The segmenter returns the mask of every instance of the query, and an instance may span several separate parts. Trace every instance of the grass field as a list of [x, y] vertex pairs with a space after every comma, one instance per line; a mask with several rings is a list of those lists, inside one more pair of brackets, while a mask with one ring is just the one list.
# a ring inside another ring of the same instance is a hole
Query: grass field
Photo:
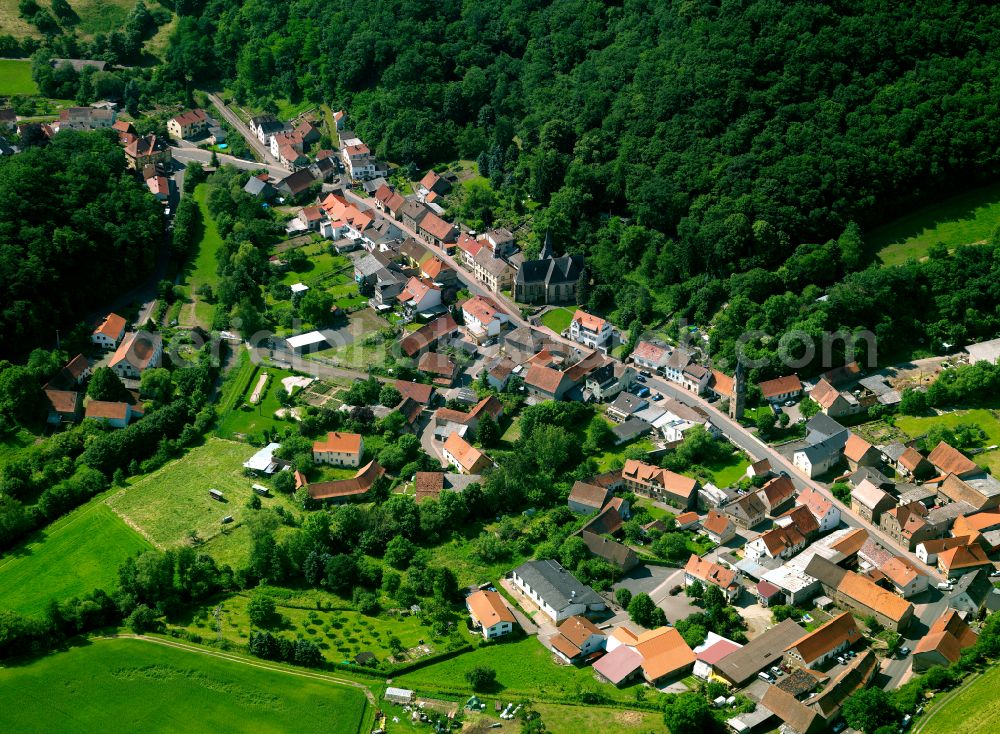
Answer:
[[41, 614], [51, 599], [62, 600], [100, 588], [110, 592], [116, 582], [118, 565], [128, 557], [150, 547], [142, 537], [130, 528], [98, 498], [35, 535], [29, 542], [10, 551], [0, 562], [0, 606], [31, 615]]
[[[284, 390], [281, 380], [293, 373], [267, 366], [261, 366], [245, 393], [235, 401], [233, 409], [224, 414], [220, 419], [217, 431], [219, 435], [226, 438], [259, 437], [264, 429], [279, 428], [289, 424], [273, 416], [282, 406], [279, 401], [279, 393]], [[257, 405], [251, 406], [247, 404], [257, 383], [259, 376], [266, 373], [270, 376], [263, 396]]]
[[0, 95], [35, 95], [39, 94], [38, 88], [31, 76], [30, 60], [20, 60], [0, 59]]
[[199, 184], [194, 191], [194, 197], [198, 204], [203, 220], [202, 236], [199, 243], [197, 254], [186, 270], [184, 282], [190, 302], [182, 309], [179, 321], [182, 326], [192, 326], [199, 325], [205, 328], [211, 328], [214, 315], [214, 306], [195, 295], [198, 288], [204, 284], [214, 285], [218, 279], [217, 271], [218, 263], [216, 254], [222, 245], [222, 239], [207, 206], [207, 199], [210, 187], [206, 184]]
[[[140, 477], [108, 500], [108, 506], [137, 527], [158, 547], [172, 547], [187, 544], [189, 531], [194, 530], [205, 544], [201, 546], [220, 561], [236, 566], [245, 561], [250, 549], [249, 530], [243, 523], [251, 511], [245, 506], [252, 493], [252, 483], [268, 483], [243, 476], [242, 463], [257, 449], [248, 445], [211, 437], [203, 446], [196, 447], [183, 457], [167, 464], [153, 473]], [[290, 500], [279, 495], [261, 498], [264, 508], [280, 505], [293, 510]], [[227, 498], [224, 504], [212, 499], [207, 492], [212, 488], [220, 490]], [[223, 526], [221, 519], [228, 514], [234, 517], [233, 522]]]
[[662, 714], [645, 711], [633, 711], [614, 708], [591, 706], [574, 706], [554, 704], [538, 704], [533, 706], [540, 714], [548, 732], [552, 734], [607, 734], [607, 732], [649, 732], [662, 730], [663, 723]]
[[926, 207], [872, 231], [866, 238], [872, 250], [877, 252], [884, 265], [897, 265], [905, 263], [908, 258], [923, 258], [931, 246], [940, 242], [951, 248], [961, 245], [977, 243], [987, 240], [1000, 222], [1000, 183], [982, 187]]
[[141, 640], [101, 640], [3, 671], [0, 676], [0, 729], [11, 732], [48, 731], [55, 732], [132, 731], [155, 732], [209, 732], [237, 730], [259, 732], [321, 732], [325, 734], [357, 734], [367, 705], [363, 692], [331, 681], [219, 659], [208, 655]]
[[[973, 410], [960, 410], [938, 416], [919, 417], [907, 416], [896, 417], [895, 425], [912, 439], [925, 434], [931, 427], [941, 425], [951, 428], [962, 423], [976, 424], [986, 432], [985, 446], [1000, 445], [1000, 421], [994, 411], [983, 409]], [[1000, 471], [1000, 449], [977, 454], [971, 458], [981, 466], [991, 468], [995, 472]]]
[[523, 696], [531, 700], [564, 701], [569, 702], [578, 700], [580, 689], [594, 691], [616, 701], [634, 700], [634, 693], [628, 689], [620, 690], [612, 686], [598, 684], [591, 669], [557, 665], [551, 661], [553, 654], [534, 637], [527, 637], [520, 640], [485, 647], [397, 677], [393, 685], [416, 689], [427, 695], [464, 696], [472, 692], [464, 676], [467, 671], [478, 665], [491, 666], [496, 672], [501, 695], [505, 699]]
[[[921, 726], [919, 722], [915, 730], [921, 734], [973, 734], [1000, 730], [1000, 698], [994, 694], [1000, 682], [1000, 668], [993, 667], [955, 695], [947, 699], [941, 707], [932, 709], [926, 716], [927, 725]], [[938, 696], [949, 696], [946, 692]]]
[[576, 310], [564, 307], [558, 308], [554, 308], [546, 312], [541, 318], [541, 323], [557, 333], [559, 333], [568, 328]]
[[733, 485], [745, 476], [746, 470], [750, 463], [744, 454], [734, 451], [725, 461], [709, 464], [705, 466], [712, 478], [712, 483], [721, 488]]

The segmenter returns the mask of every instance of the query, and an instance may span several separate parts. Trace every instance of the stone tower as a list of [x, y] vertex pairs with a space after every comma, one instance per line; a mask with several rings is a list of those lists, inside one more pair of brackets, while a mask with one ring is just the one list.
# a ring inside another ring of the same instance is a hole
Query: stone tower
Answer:
[[746, 378], [744, 365], [741, 360], [737, 359], [737, 364], [734, 379], [733, 395], [731, 396], [729, 404], [729, 416], [734, 420], [740, 421], [744, 414], [746, 398]]

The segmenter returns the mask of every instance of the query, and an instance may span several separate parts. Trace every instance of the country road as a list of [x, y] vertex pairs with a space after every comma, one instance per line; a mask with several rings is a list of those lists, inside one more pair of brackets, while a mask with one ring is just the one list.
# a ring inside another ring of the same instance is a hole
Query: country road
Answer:
[[[289, 171], [281, 167], [248, 160], [224, 154], [217, 154], [217, 158], [220, 164], [230, 165], [240, 169], [249, 171], [266, 170], [271, 177], [280, 180], [288, 175]], [[207, 150], [190, 147], [172, 147], [172, 158], [179, 163], [185, 164], [192, 161], [207, 164], [211, 162], [212, 152]]]
[[[252, 147], [265, 163], [276, 166], [278, 163], [271, 154], [269, 148], [262, 143], [251, 132], [248, 127], [216, 94], [208, 93], [208, 98], [224, 119], [229, 124], [244, 137], [248, 144]], [[285, 176], [289, 172], [285, 171]]]

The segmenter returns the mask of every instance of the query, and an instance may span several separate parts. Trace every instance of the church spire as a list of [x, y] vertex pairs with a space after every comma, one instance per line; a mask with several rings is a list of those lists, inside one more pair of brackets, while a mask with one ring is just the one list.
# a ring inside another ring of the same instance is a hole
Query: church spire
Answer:
[[539, 259], [545, 260], [546, 259], [550, 259], [554, 257], [554, 253], [552, 245], [551, 234], [551, 230], [547, 228], [543, 246], [540, 252]]

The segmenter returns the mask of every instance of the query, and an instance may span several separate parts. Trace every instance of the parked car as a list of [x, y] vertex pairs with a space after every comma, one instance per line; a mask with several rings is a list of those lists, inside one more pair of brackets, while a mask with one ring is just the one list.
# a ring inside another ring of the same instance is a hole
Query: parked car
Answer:
[[645, 383], [646, 381], [646, 377], [642, 374], [641, 373], [636, 375], [636, 381], [640, 382], [641, 383]]
[[674, 585], [669, 591], [670, 596], [675, 596], [681, 592], [682, 588], [680, 585]]
[[911, 651], [908, 647], [904, 646], [900, 648], [899, 653], [900, 657], [903, 658], [909, 655]]
[[635, 395], [638, 397], [643, 398], [650, 395], [650, 389], [646, 386], [642, 386], [635, 391]]
[[654, 393], [651, 398], [654, 402], [662, 400], [663, 398], [662, 394], [658, 393]]
[[788, 400], [784, 402], [784, 406], [789, 407], [795, 405], [795, 401], [793, 400]]

